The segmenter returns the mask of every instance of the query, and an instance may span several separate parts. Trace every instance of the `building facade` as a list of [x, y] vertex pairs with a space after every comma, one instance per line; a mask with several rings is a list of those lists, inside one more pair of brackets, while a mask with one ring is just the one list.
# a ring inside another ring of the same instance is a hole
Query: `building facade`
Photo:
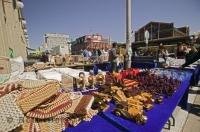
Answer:
[[44, 46], [43, 44], [44, 49], [53, 49], [55, 47], [64, 46], [66, 48], [67, 48], [66, 52], [67, 50], [66, 54], [70, 54], [71, 45], [70, 44], [70, 39], [69, 35], [64, 34], [52, 33], [48, 33], [44, 35]]
[[61, 46], [57, 46], [53, 48], [52, 49], [51, 53], [53, 54], [51, 55], [60, 55], [65, 56], [67, 52], [68, 54], [69, 50], [69, 47], [67, 45], [63, 46], [65, 45]]
[[27, 54], [26, 49], [28, 45], [28, 36], [26, 26], [26, 22], [23, 16], [22, 12], [23, 5], [22, 1], [16, 0], [0, 0], [0, 56], [13, 57], [21, 56], [25, 59], [27, 58]]
[[91, 35], [86, 35], [78, 38], [73, 42], [71, 46], [71, 50], [72, 54], [73, 54], [77, 55], [82, 53], [82, 51], [88, 47], [90, 50], [97, 49], [103, 49], [107, 51], [107, 50], [111, 48], [111, 43], [110, 45], [109, 39], [106, 39], [102, 37], [104, 36], [97, 34], [93, 34]]

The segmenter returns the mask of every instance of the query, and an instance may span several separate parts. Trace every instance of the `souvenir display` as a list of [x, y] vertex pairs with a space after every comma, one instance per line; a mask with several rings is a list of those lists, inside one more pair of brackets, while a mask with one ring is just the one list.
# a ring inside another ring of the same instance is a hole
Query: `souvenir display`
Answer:
[[[179, 72], [171, 70], [157, 69], [146, 70], [132, 69], [123, 70], [117, 73], [110, 73], [108, 72], [104, 75], [101, 71], [95, 76], [92, 71], [88, 76], [88, 72], [77, 71], [66, 68], [48, 70], [52, 72], [46, 72], [53, 77], [57, 75], [51, 73], [59, 72], [60, 81], [46, 80], [21, 80], [15, 83], [5, 83], [0, 86], [0, 131], [5, 131], [5, 132], [14, 130], [24, 132], [31, 132], [40, 131], [49, 132], [47, 131], [58, 132], [62, 131], [67, 127], [74, 127], [78, 125], [83, 121], [91, 121], [94, 116], [101, 112], [108, 112], [112, 112], [112, 116], [119, 116], [119, 119], [123, 118], [134, 121], [137, 124], [145, 124], [151, 116], [149, 116], [149, 112], [157, 106], [156, 104], [162, 103], [164, 98], [172, 96], [177, 90], [181, 82], [185, 78], [185, 74], [179, 70]], [[77, 84], [77, 90], [73, 88], [69, 88], [69, 90], [63, 90], [64, 86], [71, 85], [72, 83]], [[61, 76], [62, 72], [62, 76], [69, 75], [63, 80]], [[34, 64], [35, 69], [43, 68], [45, 67], [36, 67]], [[12, 119], [12, 123], [8, 121]], [[77, 82], [71, 82], [75, 80]]]
[[24, 116], [22, 112], [18, 106], [16, 105], [15, 101], [15, 97], [11, 94], [7, 94], [0, 98], [0, 131], [6, 132], [11, 131], [16, 128], [23, 124], [23, 120]]
[[60, 86], [57, 82], [53, 81], [51, 82], [50, 82], [46, 85], [42, 86], [41, 88], [35, 89], [24, 96], [18, 100], [17, 99], [17, 103], [21, 109], [22, 109], [23, 113], [27, 113], [28, 112], [40, 104], [44, 102], [57, 93], [60, 88]]
[[11, 92], [11, 91], [18, 90], [20, 88], [18, 84], [11, 83], [7, 83], [9, 84], [0, 85], [0, 97], [1, 97]]

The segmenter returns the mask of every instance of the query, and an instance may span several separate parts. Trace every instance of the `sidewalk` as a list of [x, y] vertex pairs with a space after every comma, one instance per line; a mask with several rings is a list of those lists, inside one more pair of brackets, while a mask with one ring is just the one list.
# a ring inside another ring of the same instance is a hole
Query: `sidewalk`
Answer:
[[190, 110], [189, 108], [189, 113], [184, 127], [183, 128], [183, 132], [200, 132], [200, 87], [198, 87], [197, 90], [192, 91], [194, 92], [195, 95], [196, 93], [196, 97], [193, 104], [190, 104], [191, 106]]
[[[171, 126], [169, 131], [168, 126], [167, 124], [166, 124], [162, 131], [165, 132], [200, 132], [200, 87], [191, 87], [189, 92], [188, 103], [188, 111], [183, 110], [179, 107], [177, 106], [175, 110], [172, 115], [175, 119], [175, 125]], [[171, 117], [170, 120], [172, 122], [173, 122]]]

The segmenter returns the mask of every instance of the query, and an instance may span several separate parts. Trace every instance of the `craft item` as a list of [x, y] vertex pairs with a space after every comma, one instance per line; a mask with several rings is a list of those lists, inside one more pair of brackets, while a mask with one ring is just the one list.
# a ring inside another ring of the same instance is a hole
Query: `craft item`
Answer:
[[128, 113], [132, 116], [131, 117], [137, 122], [135, 123], [142, 124], [146, 123], [147, 119], [147, 116], [143, 115], [143, 110], [139, 109], [136, 107], [131, 107], [128, 109]]
[[19, 88], [18, 84], [10, 83], [9, 84], [1, 85], [0, 86], [0, 97], [4, 96], [6, 94], [10, 93], [12, 91], [20, 89]]
[[91, 107], [94, 100], [94, 96], [88, 95], [84, 95], [80, 101], [78, 105], [75, 109], [75, 113], [78, 114], [83, 115], [87, 114]]
[[105, 78], [102, 72], [101, 72], [97, 74], [96, 77], [96, 84], [99, 85], [103, 85], [105, 82]]
[[61, 121], [57, 120], [53, 120], [51, 121], [44, 121], [38, 122], [40, 130], [42, 131], [40, 132], [60, 132], [64, 130], [65, 128], [65, 122], [60, 120]]
[[89, 88], [94, 88], [95, 80], [95, 78], [93, 72], [90, 72], [90, 74], [88, 78]]
[[108, 101], [105, 99], [100, 98], [102, 97], [97, 96], [97, 98], [96, 96], [92, 105], [92, 109], [98, 110], [100, 112], [107, 110], [109, 107]]
[[84, 116], [83, 120], [86, 121], [92, 121], [90, 120], [94, 117], [93, 116], [97, 115], [98, 111], [99, 110], [95, 110], [91, 109], [88, 111], [88, 114]]
[[80, 90], [84, 90], [85, 88], [85, 82], [86, 84], [85, 76], [84, 72], [80, 72], [79, 75], [78, 83], [78, 87]]
[[75, 127], [76, 126], [82, 121], [81, 118], [80, 118], [76, 117], [78, 118], [73, 118], [68, 120], [68, 121], [70, 125]]
[[20, 83], [20, 84], [22, 87], [23, 88], [29, 89], [36, 88], [46, 85], [48, 82], [45, 80], [22, 80]]
[[24, 116], [22, 112], [18, 106], [17, 106], [15, 102], [15, 98], [12, 94], [8, 94], [0, 98], [0, 131], [5, 132], [11, 131], [16, 128], [23, 124], [23, 120]]
[[36, 127], [36, 121], [34, 119], [28, 118], [24, 118], [24, 122], [22, 126], [15, 131], [26, 132], [35, 132], [36, 130], [39, 131], [39, 129], [40, 128]]
[[90, 109], [92, 104], [94, 100], [94, 97], [90, 95], [81, 95], [81, 93], [79, 94], [72, 93], [71, 98], [73, 100], [72, 105], [70, 108], [65, 111], [65, 113], [80, 115], [86, 115]]
[[123, 91], [121, 90], [117, 90], [115, 95], [113, 97], [114, 100], [118, 102], [126, 102], [127, 100], [127, 99]]
[[51, 102], [48, 102], [43, 104], [35, 109], [27, 113], [26, 116], [36, 118], [42, 119], [46, 119], [52, 117], [53, 117], [63, 112], [70, 107], [71, 107], [72, 103], [71, 99], [69, 98], [69, 94], [65, 93], [61, 93], [57, 95], [58, 96], [54, 98], [56, 99]]
[[45, 85], [40, 88], [35, 89], [30, 92], [29, 93], [24, 95], [22, 99], [21, 97], [18, 101], [17, 99], [17, 104], [19, 105], [23, 112], [23, 113], [27, 113], [28, 112], [39, 105], [40, 104], [46, 101], [51, 97], [57, 93], [60, 88], [60, 86], [58, 82], [53, 81], [51, 82], [50, 82], [46, 85]]
[[105, 76], [105, 84], [107, 85], [111, 85], [115, 83], [115, 80], [111, 73], [107, 72]]

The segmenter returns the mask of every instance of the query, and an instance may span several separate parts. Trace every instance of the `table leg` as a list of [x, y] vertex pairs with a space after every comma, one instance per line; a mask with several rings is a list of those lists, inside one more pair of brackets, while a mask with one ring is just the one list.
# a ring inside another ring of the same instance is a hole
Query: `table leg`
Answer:
[[180, 105], [183, 110], [187, 110], [188, 99], [189, 89], [190, 86], [189, 85], [185, 92], [179, 104], [179, 107]]

